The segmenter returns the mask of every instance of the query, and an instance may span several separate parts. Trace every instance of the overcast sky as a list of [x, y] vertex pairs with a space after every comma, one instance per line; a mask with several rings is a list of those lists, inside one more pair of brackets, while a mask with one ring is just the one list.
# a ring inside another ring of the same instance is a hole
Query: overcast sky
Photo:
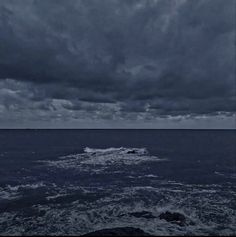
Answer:
[[236, 128], [235, 116], [236, 108], [235, 54], [236, 8], [236, 0], [19, 0], [0, 0], [0, 128], [7, 128]]

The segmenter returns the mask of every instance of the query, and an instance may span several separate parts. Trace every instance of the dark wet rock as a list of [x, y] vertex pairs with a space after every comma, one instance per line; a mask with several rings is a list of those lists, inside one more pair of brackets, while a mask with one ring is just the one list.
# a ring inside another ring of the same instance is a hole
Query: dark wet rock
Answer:
[[159, 217], [161, 219], [163, 219], [167, 221], [168, 222], [179, 225], [179, 226], [183, 226], [187, 225], [187, 221], [186, 217], [182, 214], [177, 212], [171, 212], [167, 211], [165, 212], [160, 214]]
[[142, 230], [138, 228], [128, 227], [122, 227], [118, 228], [104, 229], [92, 232], [82, 235], [83, 236], [151, 236], [150, 234], [146, 233]]
[[135, 154], [137, 152], [134, 150], [131, 150], [127, 151], [127, 154]]

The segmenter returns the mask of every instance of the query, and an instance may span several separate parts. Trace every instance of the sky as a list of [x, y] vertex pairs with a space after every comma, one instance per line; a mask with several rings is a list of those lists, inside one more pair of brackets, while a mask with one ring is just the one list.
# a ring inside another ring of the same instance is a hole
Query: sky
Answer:
[[42, 0], [0, 0], [0, 128], [180, 128], [188, 128], [192, 129], [213, 128], [231, 129], [236, 127], [236, 59], [235, 53], [236, 41], [235, 37], [236, 27], [236, 0]]

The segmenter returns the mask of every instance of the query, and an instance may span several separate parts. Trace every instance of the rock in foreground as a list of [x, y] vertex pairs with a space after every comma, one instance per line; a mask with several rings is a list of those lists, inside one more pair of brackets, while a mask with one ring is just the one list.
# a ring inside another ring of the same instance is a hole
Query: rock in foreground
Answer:
[[92, 232], [83, 235], [81, 235], [85, 237], [86, 236], [151, 236], [150, 234], [146, 233], [142, 230], [138, 228], [128, 227], [122, 227], [118, 228], [104, 229]]

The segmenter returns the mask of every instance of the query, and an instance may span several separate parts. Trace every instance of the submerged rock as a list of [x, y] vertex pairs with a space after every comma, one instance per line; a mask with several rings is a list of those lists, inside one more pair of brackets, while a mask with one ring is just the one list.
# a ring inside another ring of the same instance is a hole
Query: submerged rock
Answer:
[[179, 225], [180, 226], [190, 225], [194, 225], [195, 224], [191, 221], [188, 221], [184, 215], [180, 213], [176, 212], [171, 212], [167, 211], [165, 212], [160, 214], [159, 217], [161, 219], [163, 219], [167, 221], [168, 222]]
[[157, 217], [155, 216], [150, 212], [146, 211], [142, 211], [140, 212], [133, 212], [129, 213], [129, 216], [133, 216], [137, 218], [141, 218], [152, 219]]
[[174, 224], [180, 225], [181, 226], [185, 225], [186, 221], [186, 217], [182, 214], [175, 212], [171, 213], [173, 212], [166, 211], [166, 212], [160, 214], [159, 217], [161, 219], [163, 219]]
[[118, 228], [104, 229], [92, 232], [82, 235], [83, 236], [151, 236], [150, 234], [146, 233], [142, 230], [138, 228], [128, 227], [122, 227]]
[[127, 154], [135, 154], [137, 152], [134, 150], [131, 150], [127, 151]]

